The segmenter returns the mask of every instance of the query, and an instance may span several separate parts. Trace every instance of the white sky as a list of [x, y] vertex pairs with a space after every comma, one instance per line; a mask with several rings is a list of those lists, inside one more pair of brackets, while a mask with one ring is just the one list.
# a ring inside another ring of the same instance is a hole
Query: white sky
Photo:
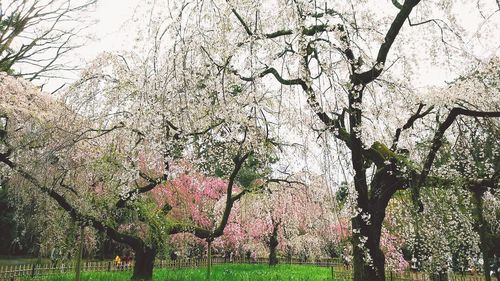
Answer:
[[[90, 27], [88, 31], [93, 39], [89, 39], [86, 44], [73, 54], [72, 60], [77, 64], [83, 66], [94, 58], [101, 52], [108, 51], [131, 50], [132, 42], [136, 35], [131, 27], [138, 23], [131, 22], [137, 7], [156, 0], [99, 0], [94, 12], [89, 15], [96, 23]], [[438, 65], [426, 71], [420, 73], [419, 83], [437, 85], [441, 84], [445, 81], [449, 81], [455, 77], [456, 73], [449, 73]], [[467, 7], [466, 3], [463, 10], [457, 12], [461, 18], [467, 21], [469, 26], [476, 26], [478, 19], [468, 15], [469, 9], [475, 7]], [[59, 87], [63, 82], [60, 80], [52, 80], [43, 88], [48, 92]], [[500, 17], [497, 13], [493, 18], [494, 25], [500, 26]], [[475, 53], [483, 54], [487, 57], [493, 55], [491, 52], [487, 53], [481, 50], [476, 50]], [[500, 42], [500, 33], [496, 33], [498, 38], [491, 38], [491, 42]], [[485, 48], [491, 50], [491, 45]], [[498, 48], [496, 52], [498, 56]], [[76, 75], [73, 79], [77, 79]]]
[[127, 22], [133, 17], [136, 6], [145, 2], [140, 0], [102, 0], [98, 2], [95, 13], [91, 14], [96, 21], [95, 25], [91, 27], [89, 31], [95, 36], [96, 41], [81, 48], [79, 54], [80, 58], [84, 61], [90, 60], [100, 53], [106, 51], [115, 51], [127, 49], [127, 36], [135, 36], [127, 34]]

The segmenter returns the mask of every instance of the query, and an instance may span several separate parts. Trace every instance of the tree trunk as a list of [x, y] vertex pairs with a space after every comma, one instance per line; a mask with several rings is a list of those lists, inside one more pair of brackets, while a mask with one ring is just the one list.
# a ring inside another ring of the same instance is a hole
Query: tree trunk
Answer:
[[473, 196], [472, 200], [475, 207], [474, 210], [475, 227], [479, 235], [480, 239], [480, 249], [482, 253], [483, 257], [483, 269], [486, 281], [491, 281], [490, 271], [492, 270], [490, 265], [494, 258], [492, 246], [490, 242], [490, 236], [488, 232], [488, 226], [483, 214], [483, 205], [482, 196], [486, 189], [477, 188], [472, 190]]
[[143, 280], [147, 281], [152, 280], [153, 270], [156, 253], [156, 249], [146, 246], [142, 247], [144, 248], [139, 249], [135, 249], [135, 260], [134, 271], [132, 276], [132, 280]]
[[211, 239], [207, 239], [208, 244], [207, 259], [207, 280], [209, 281], [211, 280], [211, 276], [212, 258], [212, 252]]
[[[392, 177], [385, 173], [378, 173], [372, 181], [369, 195], [361, 193], [358, 197], [357, 201], [358, 205], [361, 209], [358, 215], [352, 219], [353, 243], [353, 281], [385, 281], [385, 257], [383, 252], [380, 247], [380, 242], [383, 222], [385, 218], [386, 209], [389, 202], [400, 183], [397, 179]], [[366, 181], [357, 181], [357, 189], [366, 192], [367, 188]]]
[[[352, 219], [354, 230], [355, 226], [360, 226], [360, 234], [353, 233], [353, 244], [353, 281], [385, 281], [385, 258], [380, 246], [380, 242], [382, 222], [381, 220], [380, 223], [373, 221], [370, 225], [366, 225], [359, 214], [358, 216]], [[367, 239], [362, 248], [358, 247], [364, 238], [365, 236]]]
[[84, 227], [82, 224], [80, 227], [80, 242], [78, 250], [77, 257], [76, 274], [75, 281], [80, 281], [81, 271], [81, 264], [83, 252], [84, 240]]
[[274, 224], [272, 233], [270, 237], [269, 244], [269, 251], [270, 249], [269, 258], [269, 265], [272, 266], [277, 265], [278, 263], [277, 255], [278, 237], [278, 225], [276, 224]]

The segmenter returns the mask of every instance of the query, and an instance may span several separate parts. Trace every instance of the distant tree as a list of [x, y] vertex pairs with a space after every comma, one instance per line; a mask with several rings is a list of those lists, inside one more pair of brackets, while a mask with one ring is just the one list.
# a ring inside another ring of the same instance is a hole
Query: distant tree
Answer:
[[298, 181], [271, 183], [266, 187], [267, 192], [263, 192], [248, 197], [241, 207], [242, 213], [241, 223], [246, 231], [247, 240], [255, 240], [246, 242], [252, 244], [258, 241], [267, 247], [269, 265], [276, 265], [278, 261], [278, 254], [282, 254], [288, 258], [297, 257], [306, 260], [323, 256], [326, 252], [326, 244], [323, 235], [336, 235], [336, 233], [328, 232], [330, 226], [335, 222], [331, 207], [331, 203], [326, 193], [325, 187], [315, 183], [306, 186]]

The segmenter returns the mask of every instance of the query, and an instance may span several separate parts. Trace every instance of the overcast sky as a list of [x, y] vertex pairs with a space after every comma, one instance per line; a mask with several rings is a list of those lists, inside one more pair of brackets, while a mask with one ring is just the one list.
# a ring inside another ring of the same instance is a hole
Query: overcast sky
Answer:
[[[94, 58], [100, 53], [106, 51], [130, 50], [132, 45], [131, 42], [136, 35], [130, 27], [137, 23], [132, 22], [132, 18], [138, 6], [153, 2], [154, 0], [99, 0], [94, 12], [90, 12], [90, 17], [96, 22], [87, 30], [92, 37], [86, 44], [75, 52], [72, 59], [77, 64], [83, 66]], [[443, 84], [444, 81], [449, 81], [455, 77], [456, 73], [448, 73], [437, 65], [435, 68], [421, 73], [420, 79], [423, 84], [427, 83], [435, 85]], [[464, 7], [459, 13], [461, 18], [467, 21], [467, 26], [477, 26], [479, 18], [471, 16], [470, 9], [475, 9], [476, 7], [468, 7], [466, 3]], [[59, 87], [63, 82], [59, 80], [54, 80], [45, 85], [44, 89], [49, 92], [54, 89]], [[498, 12], [489, 22], [494, 26], [500, 27], [500, 17]], [[477, 50], [474, 52], [485, 57], [492, 56], [491, 50], [491, 46], [487, 46], [484, 50], [489, 49], [489, 54], [483, 50]], [[495, 38], [491, 38], [490, 42], [497, 44], [500, 42], [500, 32], [498, 32]], [[496, 3], [492, 0], [488, 3], [493, 5]], [[499, 53], [498, 49], [494, 52], [498, 55]]]

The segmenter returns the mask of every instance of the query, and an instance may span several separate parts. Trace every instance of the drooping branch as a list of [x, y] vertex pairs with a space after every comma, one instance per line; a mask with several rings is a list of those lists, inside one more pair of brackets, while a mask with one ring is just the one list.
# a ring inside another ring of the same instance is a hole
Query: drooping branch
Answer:
[[315, 94], [313, 90], [304, 80], [299, 78], [291, 79], [287, 79], [282, 77], [276, 69], [271, 67], [264, 70], [255, 76], [253, 77], [247, 77], [240, 75], [237, 71], [233, 71], [233, 74], [237, 75], [241, 79], [245, 81], [250, 82], [255, 81], [256, 79], [264, 77], [269, 74], [273, 75], [276, 80], [283, 85], [290, 86], [296, 85], [300, 86], [306, 92], [308, 96], [307, 102], [314, 112], [330, 131], [334, 132], [336, 137], [341, 140], [345, 142], [348, 147], [350, 147], [349, 135], [345, 129], [340, 119], [341, 115], [337, 118], [332, 118], [325, 112], [321, 108]]
[[13, 162], [8, 158], [0, 157], [0, 161], [16, 172], [39, 190], [46, 194], [56, 202], [63, 210], [67, 212], [72, 219], [82, 224], [91, 226], [100, 232], [104, 233], [117, 242], [124, 243], [135, 249], [139, 249], [145, 244], [140, 238], [130, 235], [118, 232], [116, 229], [107, 225], [101, 221], [91, 216], [83, 214], [70, 203], [64, 196], [60, 194], [53, 188], [45, 186], [32, 175], [17, 164]]
[[438, 152], [441, 147], [443, 143], [443, 137], [446, 131], [453, 123], [457, 117], [461, 115], [466, 116], [472, 117], [489, 118], [496, 118], [500, 117], [500, 111], [484, 111], [470, 110], [462, 108], [453, 108], [449, 113], [447, 117], [444, 122], [440, 124], [433, 138], [432, 142], [431, 147], [425, 159], [423, 168], [418, 178], [418, 180], [414, 188], [413, 200], [415, 204], [419, 204], [419, 211], [424, 210], [419, 202], [419, 190], [425, 183]]
[[442, 141], [445, 132], [452, 124], [456, 118], [460, 115], [472, 117], [492, 118], [496, 117], [500, 117], [500, 111], [481, 111], [471, 110], [460, 108], [453, 108], [448, 115], [444, 122], [440, 125], [433, 138], [431, 148], [426, 157], [422, 171], [419, 180], [420, 187], [424, 182], [429, 173], [438, 151], [441, 147], [443, 142]]

